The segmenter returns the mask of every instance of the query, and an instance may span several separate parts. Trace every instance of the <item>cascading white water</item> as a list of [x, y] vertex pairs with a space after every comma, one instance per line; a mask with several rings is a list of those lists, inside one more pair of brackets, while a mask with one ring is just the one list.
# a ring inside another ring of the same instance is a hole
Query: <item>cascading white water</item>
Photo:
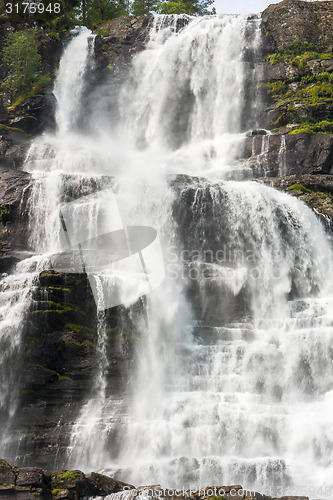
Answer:
[[37, 276], [44, 267], [46, 259], [33, 256], [17, 264], [11, 275], [3, 275], [0, 284], [0, 420], [1, 424], [0, 453], [3, 457], [14, 458], [18, 448], [19, 443], [11, 428], [12, 420], [18, 405], [18, 395], [20, 384], [20, 354], [22, 342], [22, 332], [26, 313], [30, 304], [31, 293]]
[[123, 119], [121, 129], [131, 146], [157, 152], [162, 161], [164, 152], [167, 172], [179, 172], [222, 178], [235, 169], [234, 160], [242, 149], [245, 117], [249, 110], [245, 109], [245, 82], [251, 80], [251, 76], [254, 72], [252, 64], [243, 59], [246, 51], [251, 48], [253, 55], [260, 52], [260, 18], [249, 19], [245, 16], [226, 16], [195, 18], [189, 22], [188, 16], [179, 19], [188, 25], [179, 32], [175, 32], [177, 16], [159, 16], [152, 26], [150, 40], [145, 51], [136, 58], [133, 63], [132, 83], [125, 89], [122, 101]]
[[[89, 50], [89, 45], [87, 45], [87, 38], [91, 36], [90, 31], [86, 28], [78, 28], [78, 36], [75, 37], [66, 50], [66, 56], [62, 58], [60, 62], [59, 73], [62, 77], [56, 79], [53, 91], [58, 103], [62, 104], [57, 106], [56, 115], [56, 121], [60, 135], [73, 130], [77, 125], [78, 114], [80, 111], [80, 99], [85, 81], [83, 77], [87, 62], [87, 50]], [[75, 61], [75, 67], [73, 67], [73, 61]]]
[[[109, 396], [106, 390], [105, 326], [101, 316], [99, 332], [100, 361], [92, 391], [73, 429], [70, 453], [70, 466], [89, 469], [103, 467], [125, 481], [176, 487], [240, 482], [244, 487], [265, 490], [271, 486], [280, 494], [306, 493], [312, 496], [331, 496], [317, 488], [331, 485], [330, 472], [333, 428], [330, 417], [333, 389], [332, 356], [333, 319], [332, 315], [333, 293], [327, 274], [333, 263], [332, 249], [320, 223], [309, 209], [297, 200], [255, 183], [243, 182], [190, 183], [177, 195], [168, 190], [165, 173], [198, 174], [215, 179], [231, 178], [239, 167], [235, 162], [243, 141], [246, 87], [253, 69], [246, 59], [246, 52], [259, 50], [260, 19], [231, 16], [195, 18], [156, 17], [146, 51], [135, 57], [131, 83], [125, 88], [121, 99], [123, 115], [115, 130], [107, 121], [107, 115], [85, 117], [94, 124], [90, 135], [79, 132], [75, 119], [81, 115], [80, 100], [88, 57], [88, 32], [82, 31], [65, 51], [56, 84], [58, 133], [40, 138], [32, 146], [25, 167], [34, 173], [35, 186], [31, 200], [32, 241], [37, 251], [49, 253], [59, 250], [59, 208], [68, 185], [76, 184], [78, 196], [83, 185], [98, 179], [101, 187], [109, 186], [111, 181], [101, 174], [118, 175], [117, 198], [124, 224], [148, 224], [158, 229], [168, 255], [171, 248], [177, 259], [183, 250], [212, 250], [213, 254], [226, 242], [234, 257], [208, 262], [213, 278], [209, 285], [199, 282], [202, 301], [210, 302], [208, 289], [211, 285], [222, 306], [227, 288], [233, 296], [246, 291], [247, 310], [235, 321], [218, 325], [195, 323], [183, 290], [190, 283], [180, 279], [184, 262], [172, 262], [173, 275], [148, 298], [147, 309], [136, 325], [141, 337], [135, 368], [130, 386], [122, 398]], [[89, 207], [86, 223], [92, 237], [96, 226], [96, 207]], [[178, 202], [186, 222], [172, 220], [172, 206]], [[116, 435], [120, 451], [109, 448], [110, 436]], [[74, 87], [73, 106], [68, 108], [68, 95]], [[177, 236], [177, 223], [180, 227], [181, 243]], [[197, 266], [208, 266], [199, 260]]]
[[[79, 126], [68, 113], [67, 98], [73, 86], [78, 82], [79, 91], [74, 92], [75, 117], [81, 116], [80, 95], [84, 86], [81, 80], [88, 63], [89, 52], [88, 47], [89, 33], [83, 29], [65, 51], [55, 86], [58, 105], [56, 116], [58, 126], [56, 134], [44, 135], [32, 145], [25, 166], [33, 174], [34, 182], [30, 202], [31, 245], [40, 252], [53, 253], [61, 251], [61, 222], [58, 213], [70, 190], [78, 198], [86, 191], [91, 193], [97, 189], [88, 190], [95, 182], [100, 190], [114, 184], [109, 175], [118, 174], [116, 200], [124, 224], [152, 226], [158, 228], [169, 226], [168, 238], [172, 229], [170, 218], [173, 195], [168, 191], [166, 180], [160, 172], [155, 170], [152, 161], [146, 166], [147, 159], [138, 152], [126, 154], [119, 153], [119, 146], [105, 132], [112, 133], [110, 125], [103, 123], [104, 117], [100, 116], [92, 135], [88, 136], [79, 131]], [[106, 375], [107, 369], [105, 321], [101, 315], [98, 322], [98, 363], [91, 391], [87, 391], [87, 399], [73, 428], [69, 451], [69, 463], [74, 467], [79, 460], [81, 468], [100, 467], [102, 457], [108, 456], [107, 441], [108, 435], [117, 419], [117, 411], [124, 415], [124, 403], [115, 396], [106, 397]], [[158, 299], [159, 303], [152, 315], [152, 321], [137, 326], [145, 336], [147, 328], [156, 335], [163, 321], [170, 337], [168, 325], [180, 323], [173, 318], [178, 314], [186, 315], [186, 308], [180, 295], [180, 289], [169, 281], [164, 287], [164, 295]], [[84, 233], [86, 240], [99, 235], [100, 218], [98, 198], [88, 206], [79, 204], [71, 210], [73, 220], [71, 240], [80, 241], [79, 235]], [[162, 392], [166, 369], [161, 365], [160, 376], [151, 380], [152, 391]], [[162, 308], [166, 294], [170, 297], [170, 308]], [[180, 334], [180, 327], [172, 329], [172, 336]], [[166, 345], [165, 352], [171, 358], [171, 351]], [[72, 65], [72, 78], [67, 69]], [[98, 294], [99, 302], [103, 300], [102, 294]], [[94, 124], [94, 117], [85, 117], [90, 120]], [[71, 120], [70, 130], [65, 129]], [[144, 165], [144, 169], [137, 171], [138, 167]], [[110, 212], [110, 219], [114, 218], [114, 213]]]
[[[183, 370], [168, 380], [168, 391], [160, 401], [158, 414], [147, 412], [144, 419], [137, 412], [128, 426], [125, 442], [128, 446], [120, 457], [120, 477], [140, 484], [161, 482], [164, 487], [194, 486], [212, 484], [239, 484], [273, 494], [298, 493], [303, 486], [311, 497], [323, 485], [329, 487], [333, 427], [328, 416], [332, 405], [333, 374], [332, 369], [333, 301], [332, 286], [325, 273], [333, 264], [332, 249], [323, 229], [314, 214], [295, 199], [258, 184], [229, 182], [221, 185], [207, 185], [198, 189], [191, 199], [192, 224], [187, 225], [186, 248], [193, 252], [211, 249], [200, 246], [199, 242], [209, 242], [209, 231], [213, 230], [219, 239], [216, 248], [224, 248], [223, 260], [212, 263], [215, 279], [233, 286], [240, 275], [243, 281], [234, 294], [244, 287], [248, 292], [251, 314], [244, 320], [240, 314], [238, 322], [212, 327], [201, 325], [191, 342], [187, 342], [179, 356]], [[136, 388], [138, 399], [147, 393], [143, 380]], [[207, 203], [210, 199], [212, 207], [208, 224]], [[222, 292], [220, 298], [222, 304], [226, 294]], [[142, 364], [150, 360], [147, 355]]]
[[[122, 448], [109, 473], [137, 484], [161, 483], [165, 486], [203, 486], [207, 484], [238, 483], [273, 494], [300, 493], [330, 496], [330, 454], [333, 442], [333, 429], [328, 417], [332, 403], [331, 343], [333, 333], [332, 290], [325, 271], [332, 267], [332, 249], [321, 225], [308, 208], [293, 199], [257, 184], [230, 182], [199, 191], [182, 209], [193, 212], [192, 224], [183, 226], [187, 247], [201, 252], [219, 238], [208, 231], [216, 217], [215, 234], [226, 234], [229, 247], [238, 257], [228, 264], [215, 262], [212, 266], [216, 282], [229, 287], [234, 294], [247, 289], [248, 317], [232, 323], [208, 328], [212, 335], [207, 339], [201, 324], [192, 338], [182, 325], [183, 334], [166, 340], [163, 327], [148, 333], [139, 357], [139, 371], [133, 391], [132, 410], [118, 427]], [[125, 130], [135, 148], [152, 153], [162, 152], [165, 171], [193, 173], [220, 178], [227, 177], [242, 140], [242, 98], [246, 66], [241, 55], [245, 47], [246, 19], [225, 17], [218, 19], [197, 19], [177, 33], [175, 20], [160, 30], [154, 24], [147, 50], [134, 61], [134, 82], [124, 93], [138, 96], [128, 106], [123, 103]], [[167, 349], [172, 351], [174, 372], [169, 371], [167, 379], [160, 379], [159, 374], [170, 361]], [[281, 144], [280, 159], [282, 174], [285, 168], [285, 142]], [[262, 156], [265, 161], [269, 139], [269, 134], [262, 141]], [[252, 50], [258, 50], [258, 35], [252, 38]], [[219, 299], [223, 305], [224, 294], [222, 286]], [[207, 294], [204, 282], [201, 294]], [[308, 419], [313, 423], [309, 432]]]

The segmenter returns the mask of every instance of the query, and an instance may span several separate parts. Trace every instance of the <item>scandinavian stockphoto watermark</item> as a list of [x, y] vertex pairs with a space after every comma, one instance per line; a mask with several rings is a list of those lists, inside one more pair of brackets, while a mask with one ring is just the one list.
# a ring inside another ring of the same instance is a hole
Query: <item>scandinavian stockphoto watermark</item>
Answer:
[[178, 280], [191, 281], [213, 281], [226, 282], [244, 280], [248, 281], [259, 280], [265, 275], [272, 279], [280, 280], [285, 273], [284, 265], [288, 259], [295, 261], [295, 257], [290, 249], [287, 256], [282, 251], [270, 252], [269, 259], [263, 255], [260, 248], [238, 248], [231, 244], [223, 244], [221, 247], [214, 250], [208, 249], [184, 249], [179, 250], [175, 245], [168, 247], [166, 254], [166, 273], [169, 278]]
[[165, 275], [164, 259], [159, 238], [156, 230], [148, 226], [124, 226], [114, 192], [110, 188], [80, 198], [62, 205], [59, 214], [61, 223], [60, 234], [60, 241], [61, 251], [53, 256], [51, 263], [53, 270], [70, 273], [87, 273], [92, 292], [98, 309], [103, 310], [119, 305], [133, 302], [152, 291], [163, 282]]
[[[180, 498], [184, 499], [189, 498], [196, 498], [218, 500], [243, 500], [245, 499], [252, 500], [259, 497], [266, 496], [273, 498], [290, 497], [292, 493], [287, 485], [279, 485], [260, 488], [260, 495], [253, 490], [245, 489], [239, 486], [225, 487], [227, 486], [198, 487], [192, 486], [176, 488], [163, 488], [159, 486], [154, 486], [136, 489], [135, 498], [138, 500], [152, 500], [160, 498], [164, 498], [171, 499]], [[332, 495], [333, 491], [333, 484], [318, 486], [309, 484], [297, 486], [295, 491], [304, 497], [299, 496], [295, 498], [310, 498], [316, 499], [323, 499]], [[129, 492], [133, 491], [130, 486], [125, 486], [123, 490]]]
[[[217, 250], [181, 250], [176, 246], [169, 245], [166, 250], [166, 265], [158, 233], [154, 228], [147, 226], [127, 226], [123, 223], [115, 195], [112, 189], [108, 188], [63, 204], [59, 214], [60, 221], [59, 242], [61, 251], [53, 256], [51, 263], [53, 270], [69, 273], [87, 273], [89, 281], [98, 310], [104, 310], [122, 304], [129, 304], [148, 294], [162, 283], [167, 275], [168, 279], [179, 280], [218, 281], [236, 290], [249, 280], [258, 280], [263, 272], [267, 273], [267, 269], [258, 263], [258, 250], [236, 249], [232, 246], [225, 245]], [[270, 262], [271, 278], [280, 279], [285, 255], [275, 254]]]

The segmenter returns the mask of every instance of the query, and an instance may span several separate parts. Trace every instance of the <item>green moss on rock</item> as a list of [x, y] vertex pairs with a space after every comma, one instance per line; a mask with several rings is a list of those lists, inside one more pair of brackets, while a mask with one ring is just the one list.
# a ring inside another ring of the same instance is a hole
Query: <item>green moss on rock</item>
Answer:
[[313, 193], [313, 191], [312, 191], [301, 184], [295, 184], [293, 185], [288, 187], [287, 190], [289, 191], [293, 190], [294, 191], [299, 191], [305, 193], [303, 192], [309, 193]]

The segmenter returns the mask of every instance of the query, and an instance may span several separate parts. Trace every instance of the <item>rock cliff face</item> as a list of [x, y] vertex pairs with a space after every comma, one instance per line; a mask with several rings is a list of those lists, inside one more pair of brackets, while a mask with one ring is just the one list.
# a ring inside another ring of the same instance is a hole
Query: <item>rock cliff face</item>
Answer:
[[1, 246], [0, 251], [0, 272], [8, 272], [11, 268], [19, 259], [17, 252], [26, 250], [28, 245], [28, 236], [27, 219], [24, 215], [24, 206], [29, 195], [30, 174], [19, 170], [5, 169], [1, 169], [0, 174], [0, 212], [1, 216], [0, 229]]
[[[333, 131], [332, 125], [333, 99], [332, 85], [333, 77], [333, 34], [331, 28], [333, 20], [333, 1], [310, 3], [297, 0], [285, 0], [279, 4], [270, 6], [263, 14], [263, 30], [264, 50], [263, 59], [256, 62], [260, 76], [260, 93], [264, 106], [257, 123], [273, 132], [259, 129], [248, 134], [242, 158], [250, 162], [254, 179], [261, 180], [300, 198], [320, 214], [329, 231], [333, 226]], [[85, 275], [67, 275], [48, 270], [41, 274], [35, 288], [23, 335], [22, 372], [23, 385], [15, 424], [22, 439], [17, 452], [18, 462], [46, 467], [54, 460], [56, 446], [59, 465], [63, 461], [71, 427], [83, 402], [96, 367], [96, 310]], [[4, 94], [0, 103], [1, 136], [0, 141], [0, 272], [8, 272], [29, 248], [27, 219], [24, 208], [29, 192], [30, 175], [20, 170], [32, 138], [53, 123], [53, 101], [50, 88], [46, 88], [42, 97], [29, 98], [13, 112], [9, 111]], [[104, 23], [96, 30], [95, 49], [96, 64], [91, 75], [89, 92], [107, 79], [117, 88], [127, 75], [133, 55], [143, 49], [148, 31], [149, 19], [145, 17], [125, 17]], [[132, 319], [133, 312], [117, 307], [108, 312], [109, 341], [108, 354], [110, 359], [109, 388], [121, 392], [127, 381], [125, 376], [132, 361], [136, 335]], [[211, 324], [219, 324], [221, 317], [231, 321], [241, 313], [246, 318], [245, 296], [229, 297], [222, 312], [212, 300], [209, 306], [200, 302], [198, 291], [194, 282], [189, 293], [199, 319], [211, 318]], [[58, 63], [63, 43], [47, 37], [43, 57], [44, 64], [54, 68]], [[49, 488], [50, 481], [40, 470], [36, 488]], [[2, 469], [14, 479], [10, 483], [18, 486], [17, 471], [2, 463]], [[172, 182], [173, 189], [179, 193], [188, 180], [180, 177]], [[0, 21], [0, 43], [11, 26]], [[176, 220], [183, 217], [183, 207], [176, 203], [174, 209]], [[57, 425], [62, 427], [62, 441], [59, 448]], [[193, 192], [188, 190], [187, 207], [191, 204]], [[56, 484], [55, 489], [72, 489], [64, 485]], [[77, 498], [73, 496], [60, 496], [56, 498]]]
[[333, 18], [333, 2], [305, 2], [297, 0], [285, 0], [280, 3], [269, 6], [262, 14], [262, 34], [265, 60], [259, 66], [259, 86], [263, 112], [259, 119], [260, 124], [271, 131], [268, 135], [265, 131], [255, 131], [247, 137], [244, 157], [249, 160], [255, 177], [304, 200], [310, 206], [325, 215], [328, 226], [332, 228], [332, 221], [326, 217], [332, 217], [333, 145], [333, 55], [333, 34], [328, 28]]
[[331, 28], [333, 20], [333, 11], [331, 1], [312, 2], [308, 2], [297, 0], [283, 0], [281, 3], [271, 5], [262, 13], [263, 28], [266, 40], [265, 48], [268, 53], [286, 49], [290, 44], [294, 42], [306, 44], [313, 44], [331, 52], [333, 49], [333, 40]]

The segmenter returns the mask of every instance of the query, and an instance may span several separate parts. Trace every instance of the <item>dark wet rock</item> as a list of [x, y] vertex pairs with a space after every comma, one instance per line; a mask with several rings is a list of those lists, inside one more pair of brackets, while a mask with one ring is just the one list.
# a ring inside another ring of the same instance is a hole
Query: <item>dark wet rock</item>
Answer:
[[0, 246], [0, 272], [7, 272], [14, 264], [20, 260], [20, 251], [27, 249], [29, 232], [26, 218], [20, 216], [27, 201], [29, 195], [30, 175], [25, 172], [18, 170], [5, 169], [0, 172]]
[[[40, 134], [45, 130], [51, 130], [55, 128], [55, 124], [54, 113], [56, 105], [56, 100], [51, 90], [51, 86], [49, 86], [41, 92], [41, 95], [37, 95], [33, 97], [28, 98], [8, 116], [7, 122], [9, 126], [21, 130], [23, 134], [25, 134], [27, 139], [31, 136], [35, 136]], [[24, 135], [22, 137], [24, 140]]]
[[131, 490], [135, 488], [135, 486], [113, 479], [101, 474], [93, 472], [89, 477], [89, 481], [91, 489], [92, 490], [94, 486], [96, 492], [100, 495], [108, 495], [119, 492], [125, 490]]
[[[72, 424], [76, 419], [84, 401], [90, 393], [98, 365], [98, 325], [95, 303], [86, 274], [66, 274], [50, 270], [46, 270], [40, 274], [33, 290], [31, 307], [28, 312], [22, 337], [21, 361], [22, 365], [22, 381], [19, 407], [14, 419], [19, 443], [16, 455], [21, 465], [31, 464], [47, 468], [51, 465], [61, 467], [66, 460]], [[107, 330], [107, 356], [109, 360], [109, 366], [107, 374], [107, 394], [119, 394], [123, 392], [128, 381], [129, 366], [133, 359], [133, 349], [138, 336], [134, 326], [133, 315], [142, 314], [143, 308], [135, 305], [129, 310], [121, 306], [110, 309], [106, 312]], [[113, 438], [112, 447], [117, 446]]]
[[[260, 136], [255, 134], [246, 138], [244, 153], [251, 167], [254, 178], [271, 186], [284, 191], [299, 198], [320, 215], [325, 226], [331, 231], [333, 227], [332, 221], [333, 213], [333, 134], [306, 134], [286, 135], [279, 133]], [[289, 188], [294, 185], [302, 186], [309, 192]]]
[[[226, 284], [221, 284], [220, 274], [229, 275], [233, 272], [235, 261], [232, 247], [229, 240], [227, 195], [219, 186], [215, 186], [204, 178], [192, 177], [185, 175], [179, 175], [170, 179], [170, 184], [176, 195], [173, 207], [173, 216], [177, 226], [177, 233], [182, 246], [185, 251], [179, 257], [186, 291], [196, 319], [207, 325], [215, 326], [226, 324], [241, 318], [245, 320], [249, 314], [247, 290], [241, 285], [238, 290], [234, 289]], [[219, 203], [214, 197], [214, 187], [220, 196]]]
[[22, 132], [18, 133], [16, 132], [6, 136], [2, 136], [2, 139], [0, 147], [0, 167], [4, 168], [8, 168], [17, 169], [22, 167], [24, 163], [26, 157], [31, 144], [29, 137]]
[[0, 458], [0, 488], [5, 490], [8, 485], [10, 485], [15, 484], [16, 476], [14, 472], [12, 467], [4, 460]]
[[49, 475], [43, 469], [35, 467], [13, 467], [3, 460], [0, 459], [0, 498], [4, 500], [32, 500], [36, 499], [45, 500], [58, 500], [62, 499], [71, 500], [79, 500], [83, 498], [94, 498], [98, 496], [104, 497], [110, 494], [125, 490], [134, 490], [134, 486], [108, 477], [104, 475], [96, 473], [86, 476], [82, 471], [76, 470], [62, 470], [54, 472]]
[[[333, 174], [333, 134], [311, 134], [302, 133], [294, 135], [289, 135], [273, 134], [268, 136], [256, 135], [246, 138], [244, 153], [244, 157], [249, 159], [255, 177], [278, 177], [282, 175], [303, 175], [307, 174], [316, 175], [322, 175]], [[285, 150], [283, 144], [283, 139], [285, 142]]]
[[123, 16], [103, 23], [96, 28], [95, 32], [97, 35], [95, 42], [95, 50], [96, 64], [95, 71], [100, 72], [106, 71], [113, 72], [117, 75], [125, 76], [128, 72], [133, 55], [143, 50], [149, 32], [148, 27], [151, 18], [145, 16]]

